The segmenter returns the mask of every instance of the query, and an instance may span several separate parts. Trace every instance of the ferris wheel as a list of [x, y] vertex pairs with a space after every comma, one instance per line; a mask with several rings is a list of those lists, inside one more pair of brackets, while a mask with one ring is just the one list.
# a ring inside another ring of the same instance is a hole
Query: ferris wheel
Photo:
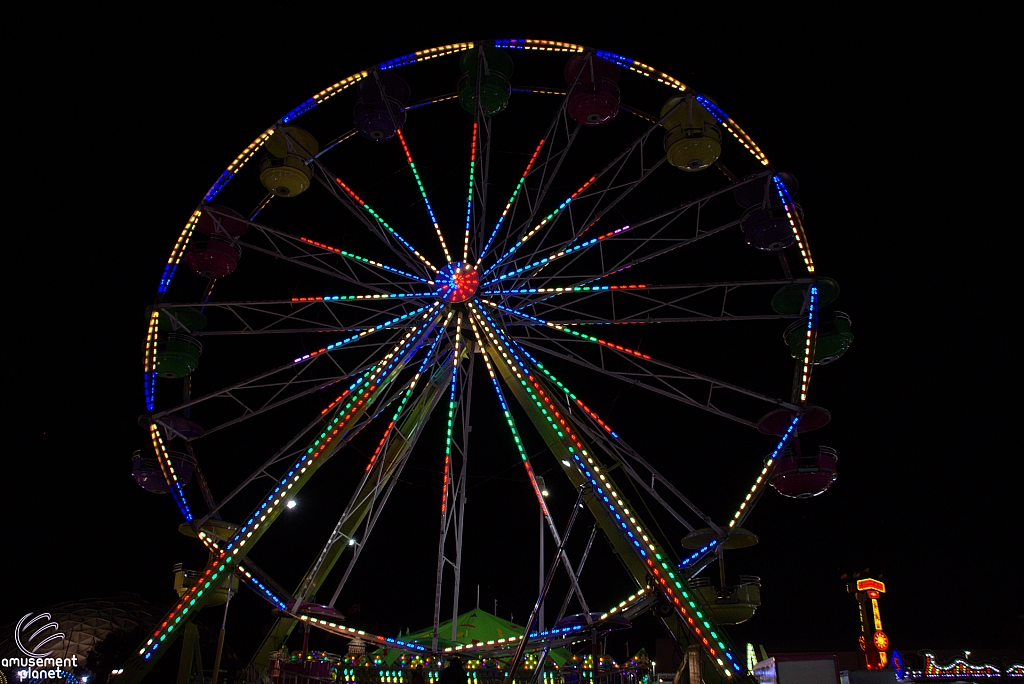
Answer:
[[[263, 663], [298, 623], [412, 652], [468, 651], [447, 644], [436, 625], [458, 609], [468, 479], [481, 455], [469, 433], [479, 412], [497, 415], [503, 431], [486, 435], [518, 458], [571, 589], [583, 616], [476, 650], [509, 653], [560, 645], [619, 616], [654, 609], [675, 618], [679, 639], [699, 647], [723, 679], [742, 676], [744, 658], [719, 626], [748, 618], [760, 600], [755, 588], [742, 599], [748, 613], [715, 607], [723, 592], [693, 578], [728, 549], [751, 543], [742, 525], [768, 485], [797, 499], [822, 493], [836, 477], [834, 450], [801, 450], [796, 434], [825, 425], [829, 412], [808, 403], [812, 370], [841, 356], [853, 342], [849, 317], [827, 309], [838, 293], [836, 282], [817, 276], [792, 175], [776, 170], [756, 143], [713, 99], [632, 58], [565, 42], [515, 39], [452, 44], [411, 53], [358, 72], [320, 91], [267, 128], [234, 159], [198, 204], [173, 246], [149, 311], [144, 349], [144, 426], [153, 445], [152, 455], [136, 454], [132, 471], [140, 487], [169, 495], [183, 514], [183, 531], [197, 537], [211, 553], [208, 567], [180, 581], [180, 599], [138, 651], [122, 677], [140, 679], [201, 607], [223, 599], [230, 582], [243, 581], [278, 612], [255, 663]], [[334, 608], [364, 550], [371, 555], [378, 522], [406, 465], [431, 458], [437, 467], [434, 516], [438, 533], [433, 638], [425, 643], [356, 630]], [[765, 447], [746, 456], [730, 517], [716, 521], [663, 472], [667, 457], [632, 447], [649, 425], [613, 425], [600, 414], [606, 391], [628, 390], [642, 412], [673, 412], [680, 433], [714, 429], [759, 436]], [[359, 463], [329, 487], [344, 503], [324, 537], [310, 542], [301, 578], [279, 579], [257, 566], [272, 525], [329, 460]], [[552, 516], [537, 478], [541, 460], [549, 480], [559, 470], [623, 564], [622, 602], [610, 607], [588, 605], [577, 564], [564, 551], [569, 528]], [[432, 417], [444, 425], [437, 444], [427, 425]], [[531, 453], [528, 444], [539, 439], [544, 453]]]

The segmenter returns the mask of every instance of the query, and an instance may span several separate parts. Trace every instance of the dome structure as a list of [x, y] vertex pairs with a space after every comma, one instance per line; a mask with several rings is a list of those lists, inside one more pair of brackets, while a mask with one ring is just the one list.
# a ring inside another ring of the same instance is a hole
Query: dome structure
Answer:
[[[46, 621], [58, 624], [57, 632], [65, 634], [63, 639], [48, 642], [47, 648], [53, 648], [52, 657], [70, 658], [77, 655], [79, 665], [84, 666], [88, 652], [113, 632], [119, 630], [130, 631], [141, 625], [147, 628], [156, 622], [155, 611], [145, 602], [136, 599], [94, 598], [61, 603], [35, 611], [36, 615], [47, 613], [51, 617]], [[18, 620], [0, 628], [0, 653], [16, 655], [20, 651], [15, 641], [15, 630]]]

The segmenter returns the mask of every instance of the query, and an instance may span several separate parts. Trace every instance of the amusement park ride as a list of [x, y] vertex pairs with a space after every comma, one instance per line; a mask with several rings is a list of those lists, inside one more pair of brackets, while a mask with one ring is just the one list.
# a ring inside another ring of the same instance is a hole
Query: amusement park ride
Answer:
[[[817, 275], [792, 175], [776, 170], [760, 147], [716, 102], [663, 72], [621, 55], [563, 42], [516, 39], [450, 44], [398, 57], [341, 79], [288, 112], [243, 149], [203, 197], [174, 244], [150, 309], [144, 347], [145, 428], [155, 451], [134, 458], [133, 474], [142, 489], [169, 494], [183, 515], [182, 531], [205, 544], [210, 560], [202, 570], [176, 573], [180, 598], [137, 650], [119, 680], [140, 681], [203, 607], [225, 602], [232, 583], [242, 582], [268, 603], [275, 620], [249, 666], [253, 678], [267, 678], [268, 665], [297, 624], [313, 627], [428, 663], [454, 655], [499, 664], [504, 676], [540, 679], [545, 655], [653, 610], [706, 681], [748, 678], [745, 657], [721, 628], [750, 618], [760, 603], [760, 581], [752, 576], [727, 585], [722, 553], [758, 542], [742, 525], [769, 485], [786, 497], [807, 498], [824, 492], [836, 478], [836, 451], [802, 446], [798, 436], [828, 424], [829, 412], [808, 402], [813, 370], [842, 356], [853, 340], [848, 316], [829, 309], [839, 286]], [[580, 614], [566, 617], [569, 596], [549, 629], [536, 624], [543, 591], [523, 633], [467, 645], [443, 631], [442, 598], [459, 607], [467, 483], [478, 455], [469, 452], [472, 407], [497, 413], [507, 436], [488, 435], [518, 455], [535, 502], [558, 549], [547, 577], [565, 572]], [[414, 641], [358, 630], [334, 608], [365, 548], [371, 553], [381, 514], [409, 461], [436, 457], [438, 547], [431, 635]], [[660, 427], [666, 448], [676, 444], [673, 431], [699, 431], [702, 419], [748, 432], [765, 445], [735, 468], [750, 485], [735, 489], [735, 513], [717, 522], [662, 473], [670, 459], [631, 448], [629, 427], [614, 427], [596, 412], [595, 382], [619, 386], [660, 405], [679, 403], [677, 425]], [[308, 570], [299, 577], [275, 579], [256, 564], [272, 525], [328, 459], [362, 460], [356, 475], [332, 483], [332, 495], [347, 501], [325, 539], [289, 539], [290, 553], [309, 540]], [[536, 481], [542, 471], [550, 483], [560, 469], [580, 497], [574, 511], [592, 519], [626, 569], [617, 606], [588, 605], [582, 561], [568, 558], [569, 527], [554, 519]], [[432, 414], [446, 424], [443, 447], [420, 438]], [[729, 376], [752, 362], [764, 369], [746, 380]], [[544, 441], [543, 455], [529, 453], [530, 428]], [[719, 586], [699, 573], [718, 562]], [[370, 443], [366, 459], [350, 443]], [[386, 681], [405, 681], [398, 666]]]

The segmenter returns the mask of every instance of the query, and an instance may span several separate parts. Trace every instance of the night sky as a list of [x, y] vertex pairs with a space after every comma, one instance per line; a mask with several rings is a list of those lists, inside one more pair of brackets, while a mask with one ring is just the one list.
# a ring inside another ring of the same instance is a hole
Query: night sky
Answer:
[[[1022, 647], [1019, 448], [1014, 427], [1019, 357], [1015, 344], [1017, 226], [1006, 185], [1013, 134], [1007, 111], [1012, 49], [998, 34], [954, 16], [840, 16], [773, 6], [739, 13], [658, 5], [659, 14], [523, 15], [515, 3], [502, 21], [486, 22], [428, 14], [270, 13], [264, 19], [169, 12], [147, 21], [83, 13], [61, 17], [25, 16], [22, 47], [5, 79], [16, 95], [8, 97], [7, 202], [5, 269], [8, 398], [4, 415], [5, 574], [8, 578], [0, 624], [62, 601], [130, 592], [169, 608], [174, 600], [170, 569], [176, 561], [199, 568], [205, 553], [175, 530], [181, 518], [169, 498], [144, 493], [130, 477], [132, 451], [148, 448], [136, 418], [143, 411], [141, 349], [145, 319], [166, 256], [189, 214], [225, 166], [256, 134], [311, 94], [360, 69], [415, 50], [459, 40], [525, 36], [570, 41], [627, 55], [672, 74], [715, 100], [748, 131], [779, 168], [796, 174], [818, 272], [840, 282], [839, 308], [852, 316], [856, 340], [844, 359], [817, 372], [811, 398], [834, 416], [819, 438], [839, 452], [839, 480], [822, 498], [795, 502], [768, 491], [747, 526], [760, 536], [760, 546], [728, 556], [729, 571], [762, 576], [764, 604], [752, 621], [728, 630], [737, 642], [763, 643], [769, 651], [854, 650], [858, 631], [856, 608], [839, 575], [868, 568], [886, 581], [885, 628], [897, 649]], [[356, 583], [385, 567], [398, 573], [391, 590], [346, 601], [352, 624], [390, 632], [429, 623], [433, 578], [415, 568], [432, 566], [437, 542], [402, 526], [423, 494], [412, 471], [388, 536]], [[481, 606], [523, 622], [536, 596], [536, 508], [526, 503], [506, 521], [492, 518], [481, 529], [492, 555], [464, 579], [464, 609], [480, 583]], [[724, 523], [750, 478], [719, 479], [712, 464], [664, 462], [681, 479], [697, 472], [703, 484], [682, 487]], [[666, 420], [684, 408], [634, 392], [606, 403], [621, 432], [657, 464], [673, 450], [669, 437], [631, 436], [629, 417], [638, 407]], [[230, 645], [247, 658], [267, 607], [250, 596], [239, 600]], [[288, 533], [333, 522], [315, 511], [334, 491], [323, 485], [304, 492]], [[522, 470], [494, 472], [478, 492], [523, 483]], [[717, 445], [742, 429], [697, 416]], [[284, 543], [266, 562], [305, 568], [309, 555], [292, 555]], [[561, 482], [555, 516], [563, 524], [573, 492]], [[633, 651], [654, 633], [642, 627], [630, 640]], [[507, 562], [519, 554], [528, 560], [521, 572]], [[600, 394], [599, 383], [579, 389]], [[343, 651], [339, 639], [323, 646]]]

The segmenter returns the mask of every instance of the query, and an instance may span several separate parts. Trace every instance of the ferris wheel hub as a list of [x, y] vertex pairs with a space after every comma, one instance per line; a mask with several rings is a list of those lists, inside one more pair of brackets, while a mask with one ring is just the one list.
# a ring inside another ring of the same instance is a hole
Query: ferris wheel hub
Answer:
[[434, 282], [435, 292], [440, 300], [449, 303], [461, 303], [470, 299], [475, 295], [479, 285], [480, 277], [479, 273], [474, 266], [461, 261], [451, 263], [439, 270]]

